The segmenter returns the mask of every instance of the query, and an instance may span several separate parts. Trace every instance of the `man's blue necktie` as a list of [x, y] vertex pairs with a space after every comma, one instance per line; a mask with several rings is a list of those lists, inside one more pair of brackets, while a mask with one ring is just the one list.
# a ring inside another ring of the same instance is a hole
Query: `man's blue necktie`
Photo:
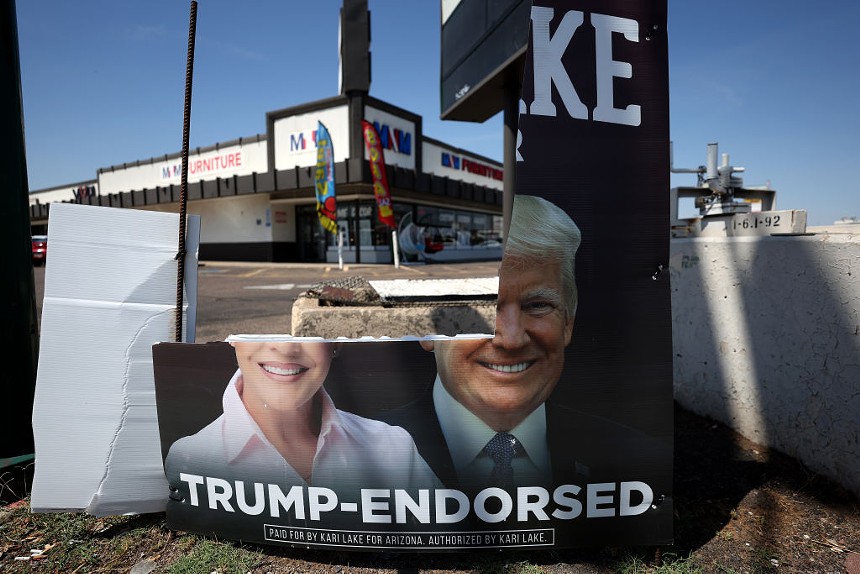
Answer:
[[494, 467], [490, 476], [490, 484], [506, 489], [513, 489], [513, 468], [511, 463], [521, 447], [518, 440], [512, 435], [505, 432], [499, 432], [490, 440], [484, 448], [484, 452], [494, 461]]

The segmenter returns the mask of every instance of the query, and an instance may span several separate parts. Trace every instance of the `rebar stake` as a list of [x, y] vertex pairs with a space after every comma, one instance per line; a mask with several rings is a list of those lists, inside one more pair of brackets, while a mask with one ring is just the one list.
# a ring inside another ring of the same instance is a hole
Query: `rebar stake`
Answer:
[[181, 176], [178, 251], [176, 256], [178, 268], [177, 276], [175, 322], [175, 342], [182, 342], [183, 314], [182, 310], [183, 304], [184, 268], [186, 249], [186, 225], [188, 158], [192, 88], [193, 68], [196, 27], [197, 1], [192, 0], [190, 8], [190, 17], [186, 72], [183, 129], [181, 157]]

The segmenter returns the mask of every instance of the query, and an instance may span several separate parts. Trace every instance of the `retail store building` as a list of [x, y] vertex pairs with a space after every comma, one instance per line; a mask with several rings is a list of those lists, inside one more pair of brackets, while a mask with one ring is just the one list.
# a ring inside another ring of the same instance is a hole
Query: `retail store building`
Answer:
[[[501, 257], [502, 204], [502, 164], [423, 135], [421, 116], [362, 93], [353, 93], [266, 113], [266, 133], [190, 150], [188, 162], [188, 212], [202, 216], [200, 259], [207, 260], [337, 262], [337, 235], [324, 230], [317, 218], [314, 173], [317, 160], [316, 131], [320, 121], [327, 127], [333, 145], [338, 226], [343, 237], [343, 254], [345, 262], [392, 263], [392, 231], [396, 231], [402, 258], [444, 261], [494, 259]], [[32, 233], [47, 233], [51, 201], [71, 201], [104, 206], [179, 212], [181, 157], [176, 153], [98, 169], [96, 179], [30, 193]], [[370, 166], [361, 128], [362, 118], [373, 124], [379, 134], [397, 229], [393, 230], [378, 220]]]

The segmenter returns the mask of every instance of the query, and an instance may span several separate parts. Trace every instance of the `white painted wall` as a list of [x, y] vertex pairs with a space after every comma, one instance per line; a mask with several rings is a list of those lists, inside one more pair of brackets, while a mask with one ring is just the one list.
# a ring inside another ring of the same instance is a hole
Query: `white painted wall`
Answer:
[[[201, 243], [238, 243], [271, 242], [273, 225], [269, 194], [254, 194], [246, 196], [225, 197], [192, 201], [187, 203], [187, 213], [201, 216]], [[173, 204], [156, 204], [139, 208], [151, 211], [178, 212], [178, 203]]]
[[860, 234], [826, 234], [809, 236], [674, 239], [671, 243], [671, 262], [675, 398], [683, 407], [727, 424], [748, 438], [794, 456], [809, 467], [860, 494]]
[[272, 235], [270, 202], [268, 194], [255, 194], [244, 197], [221, 198], [194, 202], [194, 212], [201, 216], [201, 243], [233, 243], [272, 242]]
[[[268, 171], [267, 144], [264, 138], [260, 141], [251, 141], [207, 151], [202, 153], [189, 152], [188, 182], [191, 183], [205, 179], [209, 180], [237, 175], [248, 175], [255, 172], [262, 173]], [[98, 175], [99, 185], [102, 194], [116, 193], [133, 190], [152, 189], [158, 186], [179, 185], [181, 180], [181, 159], [177, 157], [167, 160], [142, 160], [139, 165], [130, 165], [126, 167], [103, 171]]]
[[297, 242], [296, 202], [289, 202], [279, 201], [271, 203], [272, 221], [272, 240], [278, 242]]
[[344, 105], [313, 112], [278, 119], [273, 122], [275, 169], [280, 170], [316, 165], [317, 155], [315, 140], [315, 133], [318, 128], [318, 122], [322, 122], [328, 131], [331, 138], [335, 162], [343, 162], [349, 155], [349, 134], [348, 107]]

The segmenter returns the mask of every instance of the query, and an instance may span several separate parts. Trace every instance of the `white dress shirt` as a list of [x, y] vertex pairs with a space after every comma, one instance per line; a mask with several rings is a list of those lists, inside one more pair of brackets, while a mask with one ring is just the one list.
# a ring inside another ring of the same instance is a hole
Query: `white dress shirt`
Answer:
[[336, 409], [330, 397], [322, 388], [319, 392], [322, 404], [322, 420], [310, 480], [306, 481], [281, 455], [266, 437], [245, 407], [236, 388], [239, 371], [228, 384], [223, 397], [223, 414], [196, 434], [178, 440], [171, 447], [165, 462], [165, 470], [169, 481], [177, 480], [180, 472], [237, 480], [285, 485], [323, 486], [338, 491], [355, 491], [362, 488], [434, 488], [442, 486], [418, 452], [410, 435], [403, 429]]
[[[433, 390], [433, 400], [439, 423], [447, 444], [459, 481], [464, 488], [478, 489], [487, 487], [494, 463], [483, 449], [496, 432], [454, 398], [446, 389], [437, 375]], [[549, 486], [552, 482], [550, 457], [546, 439], [546, 424], [545, 405], [541, 404], [514, 428], [505, 430], [519, 441], [521, 448], [512, 461], [514, 484], [518, 486]]]

